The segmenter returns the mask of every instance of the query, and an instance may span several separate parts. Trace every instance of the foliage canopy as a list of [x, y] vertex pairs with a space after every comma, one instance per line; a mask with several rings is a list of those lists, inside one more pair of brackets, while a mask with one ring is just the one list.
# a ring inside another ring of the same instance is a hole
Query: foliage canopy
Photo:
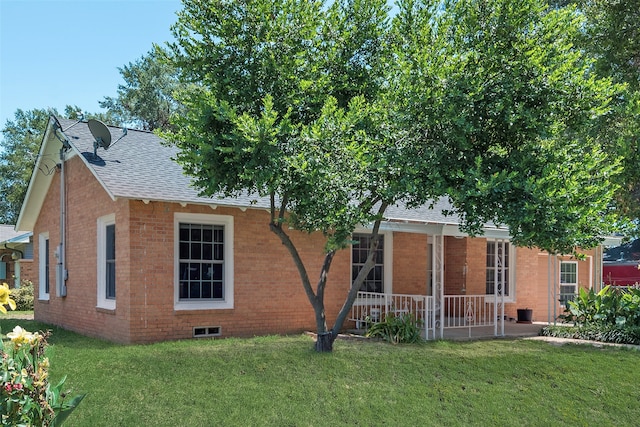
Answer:
[[[609, 157], [592, 138], [595, 119], [610, 112], [610, 102], [622, 88], [593, 74], [593, 60], [574, 45], [583, 22], [573, 8], [551, 10], [542, 1], [466, 0], [435, 2], [399, 0], [397, 13], [391, 18], [386, 1], [343, 0], [334, 2], [285, 0], [225, 1], [202, 2], [187, 0], [173, 29], [176, 42], [169, 45], [171, 66], [179, 70], [184, 84], [177, 95], [185, 113], [172, 117], [173, 131], [163, 134], [180, 148], [178, 159], [204, 195], [232, 195], [246, 192], [271, 198], [271, 228], [291, 252], [316, 315], [318, 333], [326, 332], [323, 301], [326, 279], [335, 251], [348, 246], [355, 226], [371, 224], [375, 238], [386, 207], [401, 201], [415, 207], [440, 197], [448, 197], [466, 232], [478, 235], [487, 221], [508, 226], [515, 244], [540, 247], [555, 253], [596, 244], [612, 223], [608, 207], [616, 187], [610, 181], [619, 171], [617, 159]], [[323, 232], [327, 239], [325, 261], [315, 289], [284, 224], [308, 232]], [[331, 332], [336, 335], [373, 261], [374, 237], [368, 262], [355, 280]]]

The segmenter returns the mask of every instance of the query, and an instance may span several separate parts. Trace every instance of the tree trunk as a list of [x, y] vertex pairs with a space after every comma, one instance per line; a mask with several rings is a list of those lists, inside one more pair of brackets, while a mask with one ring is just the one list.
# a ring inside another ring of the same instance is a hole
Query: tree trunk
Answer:
[[333, 342], [335, 341], [335, 337], [331, 331], [326, 332], [317, 334], [317, 340], [315, 346], [315, 350], [318, 352], [332, 352], [333, 348]]

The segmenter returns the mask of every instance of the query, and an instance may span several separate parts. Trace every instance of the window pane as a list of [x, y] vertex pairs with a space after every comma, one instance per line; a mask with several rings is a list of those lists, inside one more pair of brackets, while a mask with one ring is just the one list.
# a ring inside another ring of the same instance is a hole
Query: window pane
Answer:
[[189, 229], [189, 225], [187, 224], [180, 224], [179, 236], [179, 240], [182, 241], [189, 241], [190, 232]]
[[205, 242], [212, 242], [213, 240], [213, 233], [212, 226], [202, 226], [205, 227], [203, 230], [202, 240]]
[[219, 282], [215, 282], [213, 285], [213, 298], [216, 299], [222, 299], [224, 298], [223, 289], [223, 284]]
[[115, 269], [116, 267], [115, 262], [107, 262], [106, 269], [106, 298], [111, 299], [115, 299], [116, 295], [116, 273]]
[[181, 281], [179, 285], [179, 298], [182, 299], [187, 299], [188, 297], [188, 282], [182, 281]]
[[202, 288], [202, 298], [205, 299], [211, 299], [213, 294], [213, 285], [210, 281], [209, 283], [203, 283]]
[[205, 260], [212, 260], [213, 258], [213, 245], [210, 243], [203, 243], [202, 248], [202, 259]]
[[215, 281], [219, 281], [221, 282], [223, 278], [223, 265], [221, 264], [217, 264], [212, 266], [213, 270], [212, 271], [212, 276], [211, 278]]
[[106, 260], [115, 260], [115, 224], [111, 224], [106, 226]]
[[199, 299], [200, 297], [200, 283], [198, 282], [191, 282], [190, 284], [190, 288], [189, 297], [192, 298]]
[[181, 242], [179, 245], [179, 259], [189, 259], [190, 257], [189, 244], [187, 243]]
[[49, 260], [50, 256], [50, 246], [49, 239], [46, 239], [45, 242], [45, 255], [44, 253], [45, 259], [44, 261], [45, 265], [45, 278], [44, 276], [45, 284], [45, 293], [50, 293], [50, 280], [49, 276], [50, 264]]
[[202, 260], [201, 245], [200, 243], [192, 243], [191, 246], [191, 254], [190, 259], [193, 260]]

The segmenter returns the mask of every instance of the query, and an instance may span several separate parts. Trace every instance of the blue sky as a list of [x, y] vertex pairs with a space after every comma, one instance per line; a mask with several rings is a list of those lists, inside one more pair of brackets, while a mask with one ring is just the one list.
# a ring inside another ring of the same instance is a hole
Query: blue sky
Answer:
[[106, 96], [115, 96], [118, 85], [123, 83], [118, 68], [136, 60], [149, 51], [154, 43], [161, 44], [171, 39], [170, 27], [176, 20], [176, 12], [182, 8], [179, 0], [0, 0], [0, 129], [8, 119], [13, 120], [15, 111], [19, 108], [25, 110], [37, 108], [55, 107], [62, 113], [66, 105], [77, 105], [85, 112], [100, 112], [98, 102]]

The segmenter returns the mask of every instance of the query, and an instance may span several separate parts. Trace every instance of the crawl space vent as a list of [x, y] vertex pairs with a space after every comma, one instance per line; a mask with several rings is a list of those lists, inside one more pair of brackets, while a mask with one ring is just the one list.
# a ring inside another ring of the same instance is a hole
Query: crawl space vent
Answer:
[[221, 326], [208, 326], [206, 327], [193, 327], [193, 338], [210, 337], [221, 336]]

